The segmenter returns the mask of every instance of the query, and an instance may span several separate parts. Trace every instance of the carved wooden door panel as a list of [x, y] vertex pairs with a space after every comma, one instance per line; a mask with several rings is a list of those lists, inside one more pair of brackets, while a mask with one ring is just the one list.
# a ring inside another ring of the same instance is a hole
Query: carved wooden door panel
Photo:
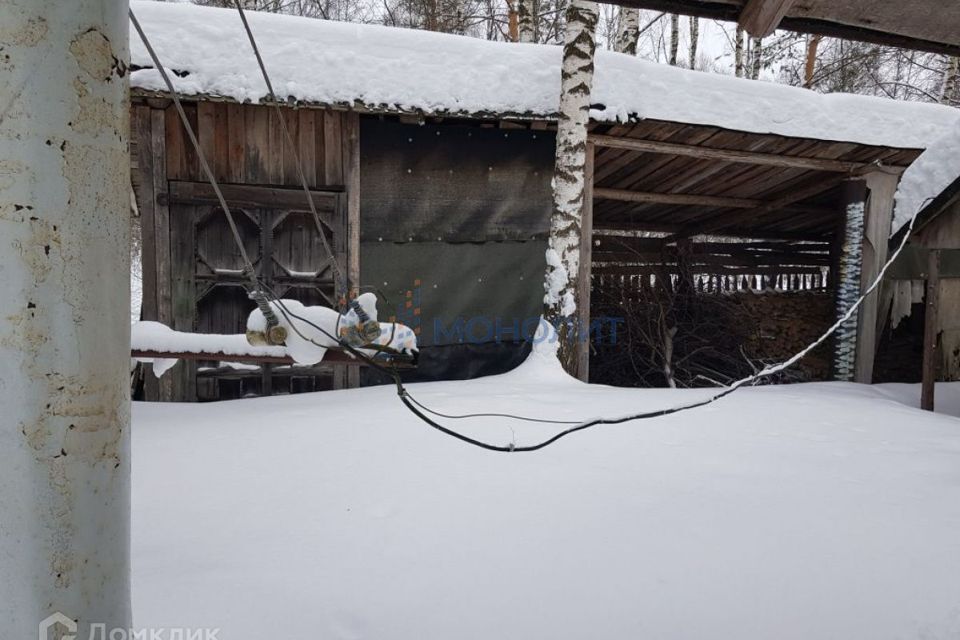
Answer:
[[[247, 296], [248, 280], [244, 274], [242, 257], [221, 207], [215, 204], [198, 204], [180, 201], [171, 206], [171, 267], [174, 329], [199, 333], [234, 334], [246, 332], [246, 317], [256, 306]], [[269, 202], [252, 202], [247, 198], [231, 202], [228, 195], [228, 202], [246, 251], [260, 279], [281, 298], [295, 299], [306, 305], [335, 306], [338, 294], [330, 261], [310, 212], [303, 207], [266, 206]], [[209, 400], [323, 389], [332, 386], [332, 371], [328, 366], [309, 369], [270, 365], [226, 365], [214, 362], [184, 363], [187, 367], [186, 378], [180, 382], [187, 399]], [[333, 250], [343, 252], [343, 231], [337, 215], [342, 194], [330, 194], [332, 198], [323, 200], [327, 210], [320, 211], [327, 242]]]

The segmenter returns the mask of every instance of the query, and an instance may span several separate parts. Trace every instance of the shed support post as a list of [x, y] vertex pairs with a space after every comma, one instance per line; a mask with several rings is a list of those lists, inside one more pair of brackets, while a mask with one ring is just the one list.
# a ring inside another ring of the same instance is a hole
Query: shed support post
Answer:
[[127, 2], [108, 0], [33, 0], [29, 2], [0, 2], [4, 67], [0, 83], [4, 111], [0, 121], [0, 294], [5, 314], [0, 326], [0, 452], [0, 502], [4, 547], [0, 562], [0, 625], [6, 638], [62, 637], [89, 638], [94, 625], [127, 631], [131, 624], [129, 558], [130, 499], [129, 396], [130, 390], [129, 289], [130, 219], [129, 102], [127, 98], [128, 23]]
[[930, 249], [928, 256], [924, 324], [921, 401], [921, 409], [929, 411], [934, 411], [935, 385], [937, 375], [938, 353], [938, 317], [940, 284], [939, 277], [941, 258], [941, 251], [937, 249]]
[[593, 144], [588, 142], [586, 148], [584, 179], [584, 195], [581, 216], [580, 260], [577, 284], [578, 288], [577, 327], [577, 377], [584, 382], [589, 382], [589, 370], [591, 339], [590, 331], [591, 313], [591, 289], [593, 229], [593, 192], [595, 157], [595, 149]]
[[[843, 200], [844, 212], [844, 222], [840, 234], [835, 281], [836, 319], [843, 317], [860, 296], [864, 219], [866, 204], [866, 183], [862, 180], [852, 180], [845, 183]], [[853, 381], [855, 376], [858, 330], [858, 315], [855, 311], [850, 318], [844, 322], [835, 334], [833, 362], [834, 378], [839, 381]]]
[[[346, 137], [344, 167], [344, 183], [347, 189], [346, 222], [343, 228], [346, 242], [347, 278], [354, 290], [346, 293], [350, 298], [359, 295], [360, 273], [360, 177], [360, 129], [359, 114], [351, 112], [345, 115]], [[346, 369], [346, 387], [357, 389], [360, 385], [360, 367], [349, 365]]]
[[[888, 242], [891, 229], [895, 194], [899, 181], [899, 175], [879, 172], [874, 172], [865, 176], [868, 193], [865, 211], [862, 245], [862, 263], [860, 279], [860, 292], [864, 291], [876, 280], [888, 255]], [[870, 385], [873, 379], [873, 369], [880, 323], [880, 287], [864, 300], [859, 312], [854, 381]]]

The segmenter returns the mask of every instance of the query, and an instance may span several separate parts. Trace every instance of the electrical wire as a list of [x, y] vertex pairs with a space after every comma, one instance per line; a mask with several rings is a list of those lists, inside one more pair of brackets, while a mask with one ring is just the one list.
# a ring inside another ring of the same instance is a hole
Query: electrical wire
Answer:
[[213, 172], [200, 148], [196, 135], [184, 110], [178, 95], [170, 78], [131, 8], [128, 12], [130, 19], [141, 39], [155, 67], [164, 81], [191, 143], [196, 151], [202, 168], [213, 189], [226, 218], [235, 242], [245, 265], [244, 269], [253, 286], [257, 287], [257, 280], [254, 266], [247, 253], [238, 228], [232, 213], [225, 199]]
[[303, 168], [298, 146], [293, 139], [286, 122], [284, 114], [281, 109], [260, 51], [248, 22], [240, 0], [235, 0], [235, 5], [238, 11], [249, 41], [254, 52], [263, 79], [268, 90], [270, 101], [275, 110], [282, 132], [295, 160], [296, 169], [321, 241], [324, 250], [334, 273], [334, 277], [344, 299], [349, 298], [350, 294], [350, 284], [339, 264], [329, 244], [307, 180]]

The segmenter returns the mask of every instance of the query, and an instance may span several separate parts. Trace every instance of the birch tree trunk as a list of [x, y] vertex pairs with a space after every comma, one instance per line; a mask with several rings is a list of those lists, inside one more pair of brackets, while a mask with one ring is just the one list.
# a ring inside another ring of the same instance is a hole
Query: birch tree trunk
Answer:
[[692, 16], [689, 18], [690, 24], [690, 34], [689, 57], [689, 69], [695, 69], [696, 67], [698, 50], [699, 28], [699, 19]]
[[677, 65], [679, 45], [679, 14], [671, 14], [671, 39], [669, 60], [669, 64], [673, 66]]
[[566, 370], [575, 376], [578, 332], [575, 321], [579, 301], [578, 290], [582, 210], [584, 203], [585, 170], [590, 97], [594, 71], [595, 31], [598, 20], [597, 3], [589, 0], [570, 0], [567, 10], [561, 77], [561, 90], [553, 185], [553, 209], [546, 261], [544, 315], [558, 330], [560, 340], [558, 355]]
[[762, 67], [762, 61], [763, 47], [761, 38], [751, 38], [751, 66], [750, 77], [755, 80], [759, 79], [760, 72]]
[[615, 50], [635, 57], [637, 51], [639, 32], [640, 10], [636, 8], [628, 7], [622, 7], [620, 10], [620, 27]]
[[93, 625], [130, 629], [129, 511], [129, 362], [130, 174], [127, 147], [129, 133], [127, 1], [117, 0], [31, 0], [27, 2], [0, 2], [0, 41], [4, 70], [0, 75], [0, 94], [5, 108], [0, 119], [0, 295], [4, 310], [0, 330], [0, 523], [5, 550], [0, 556], [0, 636], [19, 639], [64, 637], [89, 638]]
[[939, 101], [944, 104], [957, 105], [956, 93], [957, 89], [958, 73], [960, 73], [960, 57], [956, 57], [950, 56], [945, 61], [943, 76]]
[[735, 73], [736, 77], [744, 77], [744, 30], [738, 26], [735, 33]]
[[537, 20], [536, 0], [518, 0], [518, 5], [519, 41], [522, 42], [532, 43], [537, 42], [536, 26]]

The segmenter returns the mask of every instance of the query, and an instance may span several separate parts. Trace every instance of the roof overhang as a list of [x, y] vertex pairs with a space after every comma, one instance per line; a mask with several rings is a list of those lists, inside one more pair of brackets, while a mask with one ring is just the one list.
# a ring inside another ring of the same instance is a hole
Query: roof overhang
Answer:
[[737, 22], [752, 35], [764, 38], [777, 28], [952, 55], [960, 55], [960, 3], [940, 0], [911, 0], [907, 3], [884, 0], [616, 0], [616, 4]]

